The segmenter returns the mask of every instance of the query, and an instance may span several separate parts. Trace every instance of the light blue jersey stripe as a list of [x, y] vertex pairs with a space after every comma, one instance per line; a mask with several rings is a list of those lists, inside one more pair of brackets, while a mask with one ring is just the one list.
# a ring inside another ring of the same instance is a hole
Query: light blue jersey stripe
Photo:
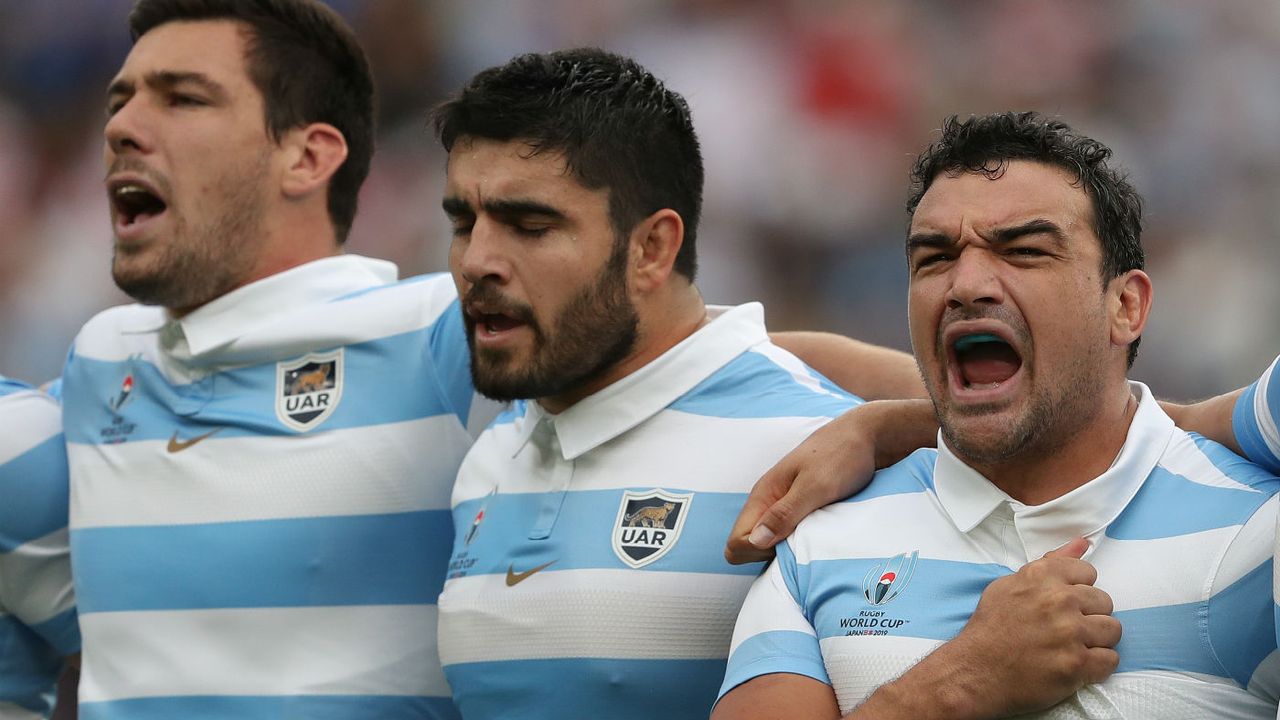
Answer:
[[412, 604], [435, 603], [445, 580], [445, 551], [453, 534], [451, 515], [446, 509], [377, 515], [287, 519], [154, 527], [110, 527], [79, 529], [72, 532], [74, 568], [79, 584], [96, 590], [81, 600], [80, 613], [138, 610]]
[[1156, 467], [1135, 497], [1115, 521], [1107, 528], [1106, 536], [1120, 540], [1145, 540], [1172, 537], [1240, 524], [1269, 499], [1272, 492], [1255, 492], [1244, 489], [1216, 487], [1194, 482], [1171, 472], [1162, 467]]
[[51, 691], [62, 661], [57, 651], [32, 630], [11, 616], [0, 615], [0, 702], [10, 702], [35, 712], [47, 712], [51, 707]]
[[[898, 597], [885, 605], [874, 606], [864, 599], [864, 580], [871, 569], [889, 558], [871, 558], [815, 561], [797, 568], [800, 587], [804, 589], [805, 607], [819, 607], [811, 621], [820, 637], [833, 637], [880, 627], [880, 623], [900, 618], [913, 618], [909, 624], [887, 626], [895, 635], [946, 641], [957, 635], [974, 611], [980, 594], [992, 580], [1011, 573], [1011, 569], [995, 564], [980, 564], [920, 558], [909, 582]], [[828, 602], [837, 597], [848, 597], [848, 602]]]
[[[464, 717], [520, 717], [557, 715], [574, 718], [652, 717], [664, 720], [705, 720], [710, 712], [725, 669], [724, 660], [631, 660], [591, 658], [463, 663], [446, 667], [446, 674], [455, 692], [455, 699]], [[511, 677], [521, 677], [521, 683], [511, 683]]]
[[381, 696], [304, 695], [300, 696], [181, 696], [131, 699], [103, 702], [82, 703], [79, 708], [80, 720], [221, 720], [233, 718], [243, 720], [452, 720], [460, 717], [449, 698]]
[[[726, 418], [835, 417], [862, 402], [858, 399], [826, 382], [824, 393], [803, 385], [769, 358], [757, 352], [745, 352], [670, 405], [670, 409], [695, 414]], [[749, 393], [743, 392], [743, 388], [751, 388]], [[814, 379], [822, 377], [813, 372]]]
[[1280, 382], [1275, 382], [1274, 363], [1267, 371], [1263, 378], [1268, 378], [1265, 411], [1269, 411], [1269, 416], [1262, 416], [1257, 405], [1260, 380], [1248, 386], [1235, 403], [1232, 415], [1232, 426], [1237, 442], [1248, 458], [1275, 473], [1280, 473], [1280, 457], [1268, 443], [1263, 433], [1262, 422], [1269, 422], [1275, 426], [1280, 426]]
[[1266, 598], [1272, 588], [1273, 560], [1268, 560], [1239, 580], [1220, 591], [1208, 601], [1208, 631], [1213, 643], [1213, 649], [1232, 678], [1244, 686], [1248, 684], [1262, 660], [1277, 647], [1274, 641], [1276, 630], [1274, 617], [1265, 602], [1259, 602], [1260, 597]]
[[[222, 438], [296, 434], [276, 417], [277, 364], [268, 363], [222, 372], [195, 383], [172, 386], [153, 365], [140, 359], [114, 363], [76, 356], [66, 370], [67, 379], [79, 386], [118, 389], [126, 376], [132, 374], [135, 389], [119, 414], [134, 426], [128, 440], [168, 439], [176, 431], [187, 437], [217, 427]], [[432, 359], [435, 326], [345, 347], [342, 398], [331, 416], [318, 428], [325, 430], [339, 430], [453, 414], [465, 425], [472, 391], [468, 381], [445, 393], [441, 378], [429, 383], [446, 368]], [[113, 426], [117, 415], [108, 404], [110, 394], [95, 398], [77, 392], [66, 399], [66, 429], [68, 442], [87, 444], [108, 442], [102, 430]], [[457, 358], [450, 377], [467, 370], [466, 360]]]
[[[556, 559], [555, 570], [626, 567], [609, 544], [624, 489], [612, 490], [577, 491], [565, 494], [556, 523], [573, 529], [573, 536], [562, 535], [535, 542], [530, 540], [530, 518], [535, 518], [549, 497], [559, 498], [559, 493], [521, 493], [501, 494], [460, 503], [455, 511], [458, 523], [455, 547], [473, 557], [492, 559], [492, 564], [469, 566], [467, 574], [505, 573], [511, 560], [535, 564]], [[728, 535], [732, 520], [745, 502], [745, 493], [697, 492], [694, 497], [679, 541], [668, 554], [637, 571], [699, 572], [753, 576], [760, 573], [761, 563], [728, 566], [719, 552], [707, 552], [707, 548], [720, 548]], [[471, 528], [471, 520], [486, 501], [484, 521], [468, 545], [465, 539]], [[669, 492], [684, 492], [684, 488], [666, 487]], [[643, 491], [651, 489], [643, 487], [632, 490]]]
[[937, 450], [925, 448], [914, 451], [910, 456], [889, 468], [878, 471], [874, 476], [872, 481], [865, 489], [839, 502], [842, 503], [860, 503], [882, 497], [901, 494], [920, 493], [933, 489], [932, 469], [937, 457]]
[[60, 613], [45, 621], [31, 624], [31, 629], [48, 643], [59, 653], [64, 656], [72, 655], [80, 650], [80, 638], [78, 626], [78, 610], [74, 607]]
[[721, 695], [760, 674], [760, 668], [767, 668], [766, 673], [790, 673], [803, 675], [830, 685], [830, 680], [822, 660], [821, 650], [817, 638], [806, 633], [795, 631], [770, 631], [753, 636], [741, 644], [733, 653], [729, 667], [719, 691]]
[[55, 435], [0, 467], [0, 553], [12, 552], [16, 547], [66, 527], [68, 507], [67, 463], [62, 435]]

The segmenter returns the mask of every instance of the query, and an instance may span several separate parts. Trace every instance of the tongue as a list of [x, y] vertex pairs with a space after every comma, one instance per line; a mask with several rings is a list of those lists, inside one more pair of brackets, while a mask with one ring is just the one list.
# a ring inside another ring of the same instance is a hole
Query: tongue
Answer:
[[966, 381], [971, 385], [981, 385], [996, 384], [1006, 381], [1016, 373], [1021, 363], [1019, 357], [1008, 345], [1001, 342], [983, 342], [975, 344], [960, 354], [959, 361], [961, 371]]

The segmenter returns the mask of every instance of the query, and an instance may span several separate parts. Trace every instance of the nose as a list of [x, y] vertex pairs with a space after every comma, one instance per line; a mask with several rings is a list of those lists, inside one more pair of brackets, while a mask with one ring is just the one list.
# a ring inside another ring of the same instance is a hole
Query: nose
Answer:
[[117, 155], [133, 152], [144, 153], [150, 151], [150, 146], [146, 139], [144, 115], [139, 98], [134, 97], [124, 103], [108, 118], [104, 130], [104, 135], [107, 146], [111, 152]]
[[1004, 300], [1003, 288], [999, 275], [996, 259], [988, 249], [971, 245], [963, 248], [950, 269], [950, 281], [947, 297], [948, 306], [953, 309], [982, 304], [1001, 304]]
[[467, 286], [472, 285], [484, 280], [503, 285], [511, 278], [511, 265], [508, 254], [505, 249], [505, 236], [502, 230], [502, 225], [482, 215], [476, 219], [469, 231], [464, 234], [455, 235], [451, 247], [451, 256], [455, 272]]

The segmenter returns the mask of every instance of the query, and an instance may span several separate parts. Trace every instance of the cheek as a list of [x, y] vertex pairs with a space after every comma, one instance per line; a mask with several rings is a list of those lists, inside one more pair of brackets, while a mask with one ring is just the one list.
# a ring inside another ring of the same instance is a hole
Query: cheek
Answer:
[[908, 320], [912, 346], [917, 355], [930, 354], [936, 340], [938, 324], [944, 303], [930, 290], [927, 282], [914, 282], [911, 287], [908, 296]]

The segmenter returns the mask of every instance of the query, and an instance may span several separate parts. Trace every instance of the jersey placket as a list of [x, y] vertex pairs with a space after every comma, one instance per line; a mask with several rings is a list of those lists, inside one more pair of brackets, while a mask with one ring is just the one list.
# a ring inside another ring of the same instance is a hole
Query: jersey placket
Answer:
[[543, 540], [550, 537], [564, 504], [574, 471], [575, 461], [565, 458], [552, 420], [543, 417], [534, 432], [532, 440], [542, 448], [549, 464], [547, 488], [534, 523], [529, 535], [529, 540]]

